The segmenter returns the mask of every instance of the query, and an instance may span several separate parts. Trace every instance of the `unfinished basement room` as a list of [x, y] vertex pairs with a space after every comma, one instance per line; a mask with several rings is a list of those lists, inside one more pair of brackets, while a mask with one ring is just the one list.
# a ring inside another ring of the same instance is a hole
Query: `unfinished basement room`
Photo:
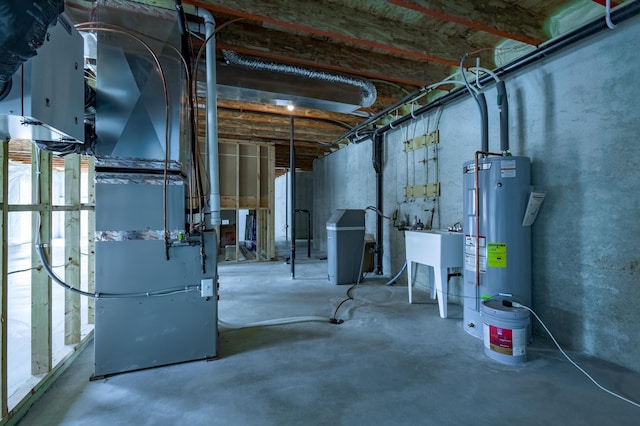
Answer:
[[98, 425], [351, 426], [358, 425], [640, 425], [640, 209], [640, 0], [1, 0], [0, 11], [0, 425]]

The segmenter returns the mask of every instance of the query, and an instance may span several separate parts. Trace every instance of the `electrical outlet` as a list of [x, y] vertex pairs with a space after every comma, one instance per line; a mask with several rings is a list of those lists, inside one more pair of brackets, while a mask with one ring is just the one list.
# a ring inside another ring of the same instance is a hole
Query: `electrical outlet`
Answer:
[[211, 278], [209, 279], [202, 279], [201, 282], [201, 296], [204, 297], [213, 297], [214, 295], [214, 286], [213, 279]]

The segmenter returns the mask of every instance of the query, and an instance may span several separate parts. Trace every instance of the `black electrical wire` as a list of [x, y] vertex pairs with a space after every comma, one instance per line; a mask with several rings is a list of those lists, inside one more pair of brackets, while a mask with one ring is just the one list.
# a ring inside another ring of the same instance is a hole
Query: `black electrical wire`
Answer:
[[381, 211], [374, 206], [368, 206], [364, 209], [367, 210], [371, 210], [378, 214], [380, 216], [385, 219], [392, 220], [392, 218], [388, 216], [385, 216], [382, 211]]
[[335, 324], [341, 324], [345, 321], [337, 318], [337, 313], [340, 307], [345, 303], [350, 300], [354, 300], [350, 293], [354, 289], [358, 286], [360, 282], [363, 275], [362, 272], [366, 247], [366, 244], [363, 244], [363, 248], [361, 258], [360, 267], [358, 273], [358, 278], [354, 284], [347, 290], [347, 298], [342, 301], [336, 308], [333, 315], [329, 320], [330, 323]]
[[345, 303], [350, 300], [354, 300], [350, 293], [359, 283], [359, 280], [351, 286], [347, 291], [347, 298], [340, 302], [336, 308], [333, 315], [330, 319], [329, 322], [335, 324], [341, 324], [345, 321], [337, 318], [337, 313], [340, 307]]

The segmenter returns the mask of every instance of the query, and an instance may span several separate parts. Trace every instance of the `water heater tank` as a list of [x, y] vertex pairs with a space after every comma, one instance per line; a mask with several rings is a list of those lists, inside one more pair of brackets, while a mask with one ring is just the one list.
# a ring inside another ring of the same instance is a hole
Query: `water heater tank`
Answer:
[[[510, 294], [514, 300], [531, 307], [531, 234], [529, 226], [522, 226], [530, 191], [530, 161], [529, 157], [504, 156], [479, 158], [476, 184], [475, 160], [464, 163], [463, 189], [464, 193], [463, 203], [465, 239], [464, 292], [464, 327], [467, 332], [482, 339], [483, 330], [481, 316], [482, 301], [503, 294]], [[476, 204], [479, 214], [476, 219]], [[476, 272], [479, 265], [479, 277]]]

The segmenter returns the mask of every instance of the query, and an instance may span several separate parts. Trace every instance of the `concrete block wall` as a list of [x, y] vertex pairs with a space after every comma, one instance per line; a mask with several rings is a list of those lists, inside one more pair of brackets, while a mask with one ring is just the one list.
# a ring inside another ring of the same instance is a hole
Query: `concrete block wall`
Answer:
[[[290, 193], [291, 175], [289, 171], [287, 173], [276, 178], [275, 183], [275, 214], [274, 218], [275, 226], [275, 240], [280, 241], [290, 239], [291, 225], [290, 202], [288, 199]], [[314, 196], [313, 173], [309, 172], [296, 171], [296, 209], [302, 209], [309, 210], [313, 215], [313, 200]], [[306, 213], [296, 213], [296, 239], [307, 239], [308, 219]]]
[[[547, 197], [532, 229], [533, 307], [564, 346], [640, 371], [640, 341], [637, 326], [640, 321], [640, 312], [636, 304], [640, 297], [640, 192], [637, 188], [640, 181], [640, 110], [637, 105], [640, 94], [640, 81], [637, 76], [640, 69], [640, 19], [636, 17], [610, 31], [602, 32], [505, 78], [509, 97], [511, 152], [532, 158], [532, 185], [547, 192]], [[442, 193], [437, 205], [434, 227], [445, 227], [462, 219], [462, 163], [471, 159], [480, 146], [480, 122], [478, 109], [473, 99], [467, 97], [421, 117], [419, 121], [391, 131], [385, 136], [384, 197], [385, 215], [397, 209], [413, 215], [430, 208], [430, 200], [405, 200], [403, 188], [424, 165], [407, 158], [401, 146], [408, 135], [438, 128], [441, 142], [437, 150], [438, 162], [437, 174]], [[315, 206], [322, 202], [323, 208], [316, 210], [316, 244], [320, 245], [325, 237], [319, 229], [329, 211], [344, 206], [353, 208], [375, 203], [375, 176], [371, 163], [371, 142], [367, 141], [338, 151], [315, 162], [314, 169], [316, 192]], [[384, 241], [384, 271], [388, 275], [398, 270], [404, 262], [403, 236], [385, 220]], [[495, 87], [489, 87], [486, 93], [490, 117], [490, 151], [499, 149], [499, 122]], [[460, 282], [450, 287], [450, 294], [461, 294]], [[535, 334], [543, 334], [539, 326]]]

